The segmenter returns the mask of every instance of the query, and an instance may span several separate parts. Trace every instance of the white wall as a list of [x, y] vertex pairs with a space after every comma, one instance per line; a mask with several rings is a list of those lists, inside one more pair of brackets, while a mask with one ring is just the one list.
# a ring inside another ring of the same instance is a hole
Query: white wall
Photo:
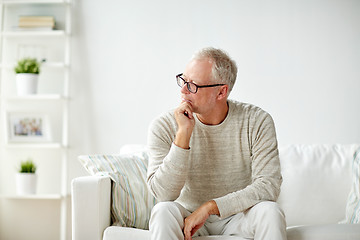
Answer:
[[77, 0], [74, 5], [72, 73], [71, 130], [70, 137], [71, 151], [70, 178], [84, 173], [76, 160], [78, 154], [118, 152], [121, 145], [129, 143], [146, 143], [147, 127], [150, 121], [160, 113], [179, 105], [179, 90], [175, 82], [175, 75], [181, 72], [194, 51], [206, 46], [222, 47], [236, 60], [239, 69], [238, 80], [231, 95], [234, 99], [255, 104], [270, 112], [275, 121], [280, 145], [294, 143], [349, 143], [360, 142], [360, 0], [274, 0], [270, 1], [244, 0], [184, 0], [180, 1], [160, 0], [111, 1]]

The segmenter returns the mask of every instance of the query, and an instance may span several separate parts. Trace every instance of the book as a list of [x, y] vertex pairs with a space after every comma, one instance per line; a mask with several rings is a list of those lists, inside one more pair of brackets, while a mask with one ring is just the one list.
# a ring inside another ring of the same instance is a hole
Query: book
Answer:
[[19, 19], [19, 21], [24, 21], [22, 22], [31, 21], [43, 21], [52, 22], [54, 21], [54, 17], [52, 16], [20, 16]]
[[20, 28], [40, 28], [44, 27], [49, 28], [54, 28], [55, 26], [55, 20], [53, 16], [21, 16], [19, 17], [18, 26]]

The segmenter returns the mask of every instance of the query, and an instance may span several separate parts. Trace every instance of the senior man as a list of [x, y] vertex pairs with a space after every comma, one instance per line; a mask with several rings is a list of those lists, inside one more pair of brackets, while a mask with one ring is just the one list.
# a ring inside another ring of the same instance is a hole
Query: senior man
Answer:
[[189, 240], [196, 236], [221, 235], [231, 235], [248, 239], [271, 240], [279, 240], [286, 239], [286, 224], [283, 212], [276, 203], [282, 181], [274, 123], [270, 115], [258, 107], [228, 99], [235, 82], [237, 74], [236, 63], [222, 49], [204, 48], [195, 54], [182, 73], [176, 76], [177, 83], [181, 88], [181, 103], [176, 109], [168, 112], [155, 119], [149, 127], [148, 143], [150, 159], [149, 159], [147, 184], [150, 190], [159, 202], [152, 210], [149, 226], [152, 240]]

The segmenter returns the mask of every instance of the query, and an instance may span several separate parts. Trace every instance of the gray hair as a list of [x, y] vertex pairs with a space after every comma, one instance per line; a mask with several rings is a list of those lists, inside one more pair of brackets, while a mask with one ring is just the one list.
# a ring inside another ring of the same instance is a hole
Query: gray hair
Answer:
[[211, 47], [207, 47], [209, 48], [204, 48], [194, 54], [192, 58], [193, 60], [208, 59], [213, 63], [212, 68], [212, 81], [215, 83], [221, 83], [229, 85], [229, 93], [230, 93], [235, 83], [237, 75], [237, 69], [236, 62], [230, 58], [230, 57], [225, 51]]

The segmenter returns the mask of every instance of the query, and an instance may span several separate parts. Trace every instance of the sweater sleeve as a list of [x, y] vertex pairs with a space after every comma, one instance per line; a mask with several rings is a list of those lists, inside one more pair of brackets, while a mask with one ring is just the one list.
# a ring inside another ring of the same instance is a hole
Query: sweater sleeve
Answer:
[[189, 153], [190, 150], [186, 150], [176, 146], [173, 142], [175, 137], [176, 129], [176, 124], [163, 117], [156, 120], [150, 125], [148, 135], [148, 141], [149, 159], [147, 175], [147, 184], [150, 191], [158, 201], [172, 201], [178, 198], [183, 187], [187, 176]]
[[275, 129], [273, 121], [270, 115], [266, 113], [255, 116], [253, 121], [254, 123], [252, 128], [249, 132], [249, 138], [251, 149], [251, 164], [252, 180], [250, 185], [243, 189], [235, 192], [230, 193], [224, 196], [214, 199], [219, 209], [220, 217], [224, 218], [231, 215], [247, 210], [256, 204], [262, 201], [276, 201], [280, 192], [280, 188], [282, 180]]

